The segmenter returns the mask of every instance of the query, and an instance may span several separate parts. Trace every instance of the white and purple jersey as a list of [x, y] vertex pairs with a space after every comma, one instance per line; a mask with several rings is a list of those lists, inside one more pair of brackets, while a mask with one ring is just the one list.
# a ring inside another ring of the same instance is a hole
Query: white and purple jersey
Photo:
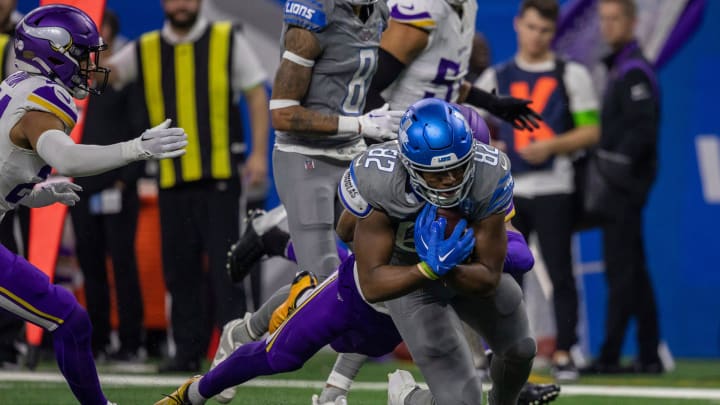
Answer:
[[382, 94], [383, 98], [388, 101], [392, 110], [404, 110], [419, 99], [433, 97], [452, 102], [457, 100], [461, 81], [467, 73], [475, 30], [476, 15], [478, 6], [476, 0], [468, 0], [462, 4], [462, 13], [458, 12], [444, 0], [390, 0], [388, 4], [390, 11], [390, 19], [396, 22], [413, 26], [429, 32], [428, 45], [404, 70], [401, 74]]
[[38, 75], [34, 75], [24, 72], [18, 72], [5, 79], [0, 85], [0, 220], [6, 211], [13, 209], [33, 188], [35, 184], [45, 180], [52, 170], [34, 150], [25, 149], [13, 144], [10, 138], [11, 131], [27, 111], [41, 111], [51, 113], [63, 122], [66, 132], [69, 133], [77, 121], [78, 113], [73, 99], [65, 88], [55, 82]]

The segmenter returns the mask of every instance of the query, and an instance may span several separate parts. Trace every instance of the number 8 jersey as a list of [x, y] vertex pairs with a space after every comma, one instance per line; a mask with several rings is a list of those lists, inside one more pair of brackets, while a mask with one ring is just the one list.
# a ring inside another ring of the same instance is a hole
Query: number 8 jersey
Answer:
[[[407, 172], [399, 158], [399, 145], [397, 141], [370, 146], [368, 150], [357, 156], [343, 176], [339, 185], [339, 196], [345, 208], [357, 217], [366, 217], [375, 209], [380, 210], [388, 215], [396, 227], [396, 239], [393, 254], [393, 264], [412, 264], [418, 261], [414, 246], [413, 227], [416, 215], [427, 202], [414, 192], [410, 184]], [[479, 221], [492, 215], [500, 213], [508, 214], [511, 210], [513, 193], [513, 179], [510, 173], [510, 164], [506, 155], [494, 147], [475, 141], [475, 174], [469, 194], [459, 205], [464, 217], [470, 222]]]
[[10, 133], [27, 111], [41, 111], [51, 113], [62, 121], [68, 133], [75, 125], [78, 113], [74, 101], [67, 91], [60, 85], [41, 76], [29, 74], [25, 72], [16, 72], [3, 81], [0, 85], [0, 220], [6, 211], [13, 209], [25, 195], [29, 193], [35, 184], [44, 180], [50, 173], [51, 169], [34, 150], [25, 149], [13, 144], [10, 138]]
[[478, 7], [476, 0], [467, 0], [461, 4], [462, 13], [458, 12], [444, 0], [391, 0], [387, 3], [390, 8], [390, 19], [398, 23], [406, 24], [428, 32], [429, 36], [426, 48], [407, 66], [403, 72], [382, 94], [383, 98], [389, 102], [392, 110], [404, 110], [419, 99], [434, 97], [450, 102], [457, 101], [461, 81], [467, 73], [475, 31], [476, 12]]
[[[290, 27], [298, 27], [313, 32], [319, 43], [322, 52], [313, 65], [310, 84], [301, 104], [308, 109], [327, 114], [337, 114], [347, 116], [357, 116], [361, 114], [365, 106], [366, 91], [377, 68], [377, 57], [381, 35], [387, 25], [388, 11], [386, 1], [379, 1], [370, 6], [364, 6], [360, 11], [371, 10], [365, 21], [356, 15], [351, 4], [346, 0], [289, 0], [285, 2], [283, 32], [281, 44], [285, 42], [285, 34]], [[350, 145], [360, 140], [360, 134], [340, 134], [329, 136], [310, 137], [306, 134], [298, 134], [277, 132], [277, 144], [302, 145], [319, 148]]]

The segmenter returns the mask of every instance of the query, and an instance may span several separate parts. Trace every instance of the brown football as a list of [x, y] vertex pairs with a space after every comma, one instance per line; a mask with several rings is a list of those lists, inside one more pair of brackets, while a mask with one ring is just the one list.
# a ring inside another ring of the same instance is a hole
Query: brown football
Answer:
[[439, 207], [437, 211], [437, 217], [440, 218], [441, 217], [446, 219], [447, 224], [444, 237], [447, 238], [451, 235], [454, 229], [457, 224], [463, 217], [462, 212], [457, 208], [443, 208]]

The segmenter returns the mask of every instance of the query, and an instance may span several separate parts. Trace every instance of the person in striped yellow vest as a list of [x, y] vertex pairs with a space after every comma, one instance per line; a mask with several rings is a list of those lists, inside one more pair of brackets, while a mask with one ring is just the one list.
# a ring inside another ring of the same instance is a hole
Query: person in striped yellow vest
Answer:
[[[171, 326], [177, 354], [160, 365], [160, 372], [197, 371], [208, 346], [211, 329], [198, 326], [210, 324], [205, 320], [208, 304], [213, 309], [214, 325], [221, 325], [245, 313], [245, 297], [242, 288], [229, 283], [224, 268], [226, 251], [239, 235], [239, 198], [241, 191], [241, 176], [251, 185], [265, 181], [267, 174], [267, 155], [269, 122], [265, 84], [266, 74], [239, 27], [228, 22], [210, 22], [199, 15], [201, 0], [162, 0], [166, 19], [162, 29], [146, 33], [117, 52], [108, 62], [111, 68], [110, 83], [117, 88], [132, 83], [139, 87], [150, 124], [159, 123], [167, 116], [186, 130], [189, 142], [186, 155], [177, 160], [160, 162], [158, 175], [163, 267], [166, 286], [172, 297], [171, 312]], [[252, 128], [252, 152], [240, 167], [245, 147], [237, 102], [242, 94], [246, 97]], [[208, 260], [207, 284], [203, 272], [204, 253]], [[206, 302], [206, 296], [212, 296], [213, 303]]]

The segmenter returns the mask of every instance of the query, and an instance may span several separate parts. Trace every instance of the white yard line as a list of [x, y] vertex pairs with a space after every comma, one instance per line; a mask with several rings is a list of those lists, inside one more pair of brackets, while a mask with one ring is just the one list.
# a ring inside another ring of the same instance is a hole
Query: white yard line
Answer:
[[[684, 388], [670, 388], [639, 386], [607, 386], [585, 385], [564, 385], [561, 396], [576, 395], [619, 397], [666, 398], [689, 399], [720, 400], [720, 389]], [[187, 377], [170, 377], [150, 375], [104, 374], [101, 378], [102, 385], [115, 386], [178, 386], [186, 381]], [[58, 373], [20, 371], [16, 372], [0, 371], [0, 383], [4, 386], [9, 382], [65, 383], [63, 377]], [[294, 380], [256, 379], [243, 384], [250, 387], [299, 388], [323, 389], [325, 381]], [[355, 382], [351, 389], [377, 391], [383, 391], [387, 390], [387, 384], [382, 382]]]

